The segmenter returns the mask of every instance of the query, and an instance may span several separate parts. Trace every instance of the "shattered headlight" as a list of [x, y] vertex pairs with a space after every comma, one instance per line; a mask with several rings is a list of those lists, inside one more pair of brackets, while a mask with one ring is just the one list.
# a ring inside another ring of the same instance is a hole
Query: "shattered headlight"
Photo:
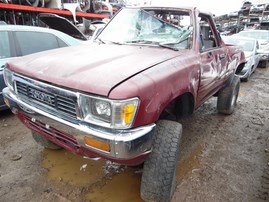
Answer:
[[6, 86], [8, 86], [12, 91], [14, 90], [13, 83], [13, 72], [6, 68], [4, 68], [4, 70], [3, 75]]
[[132, 126], [137, 110], [139, 102], [139, 98], [135, 98], [124, 100], [113, 100], [93, 97], [85, 95], [80, 95], [79, 104], [80, 109], [81, 113], [81, 117], [83, 121], [106, 127], [114, 128], [119, 129], [124, 129], [129, 128]]

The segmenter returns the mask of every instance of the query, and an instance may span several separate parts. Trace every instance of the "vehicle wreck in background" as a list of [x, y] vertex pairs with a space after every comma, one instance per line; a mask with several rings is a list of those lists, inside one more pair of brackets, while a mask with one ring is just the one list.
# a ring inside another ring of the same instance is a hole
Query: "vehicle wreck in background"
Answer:
[[141, 184], [141, 197], [146, 201], [169, 201], [173, 195], [176, 185], [175, 177], [178, 157], [180, 150], [180, 142], [182, 131], [182, 126], [177, 120], [189, 116], [208, 99], [213, 96], [218, 96], [217, 105], [218, 112], [225, 114], [233, 113], [236, 103], [239, 90], [240, 81], [236, 74], [244, 67], [245, 59], [243, 51], [238, 46], [226, 46], [217, 31], [211, 15], [192, 8], [168, 7], [145, 7], [141, 8], [126, 8], [117, 13], [113, 19], [109, 22], [98, 36], [94, 44], [67, 48], [51, 51], [44, 54], [37, 54], [14, 60], [7, 64], [4, 72], [5, 80], [8, 87], [3, 90], [6, 103], [22, 122], [30, 129], [35, 140], [46, 148], [55, 149], [64, 148], [78, 154], [90, 157], [100, 157], [126, 165], [139, 165], [144, 163]]
[[259, 50], [259, 45], [258, 41], [254, 38], [242, 37], [234, 35], [232, 36], [224, 36], [222, 37], [225, 43], [227, 44], [231, 44], [241, 46], [245, 54], [246, 60], [245, 66], [244, 67], [238, 75], [242, 81], [248, 81], [249, 78], [253, 72], [254, 72], [258, 65], [260, 61], [261, 56], [259, 54], [260, 48]]
[[88, 40], [92, 41], [95, 37], [101, 30], [109, 20], [110, 19], [105, 19], [93, 21], [88, 20], [84, 18], [83, 23], [75, 25], [72, 23], [67, 19], [58, 15], [50, 13], [40, 13], [38, 17], [40, 21], [49, 27], [65, 33], [71, 36], [80, 40], [86, 41]]
[[259, 45], [259, 49], [258, 53], [260, 56], [260, 62], [259, 62], [261, 67], [267, 68], [269, 63], [269, 31], [267, 30], [245, 30], [247, 31], [242, 31], [237, 34], [238, 36], [245, 37], [249, 37], [258, 40]]
[[[1, 92], [5, 86], [3, 76], [3, 70], [6, 62], [7, 62], [13, 58], [23, 56], [30, 54], [62, 47], [77, 45], [81, 44], [83, 42], [80, 40], [78, 40], [64, 33], [60, 32], [56, 30], [38, 27], [28, 26], [6, 25], [2, 24], [4, 25], [0, 25], [0, 90]], [[2, 92], [0, 94], [0, 111], [8, 108], [4, 102]]]

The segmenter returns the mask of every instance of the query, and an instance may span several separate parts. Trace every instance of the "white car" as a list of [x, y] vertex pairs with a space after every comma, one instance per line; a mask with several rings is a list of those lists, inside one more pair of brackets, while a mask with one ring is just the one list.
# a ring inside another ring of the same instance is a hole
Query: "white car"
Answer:
[[269, 64], [269, 30], [244, 30], [246, 31], [242, 31], [236, 34], [238, 36], [245, 37], [249, 37], [255, 39], [257, 39], [259, 44], [260, 66], [266, 68]]
[[258, 52], [259, 46], [257, 39], [249, 38], [245, 37], [241, 37], [233, 35], [234, 36], [224, 36], [222, 37], [224, 42], [227, 44], [229, 44], [241, 46], [244, 52], [246, 58], [246, 62], [244, 67], [238, 75], [242, 81], [248, 81], [249, 78], [252, 73], [254, 72], [258, 65], [260, 60], [260, 56]]
[[82, 41], [72, 37], [66, 34], [56, 30], [52, 29], [30, 26], [10, 25], [6, 25], [3, 23], [1, 23], [0, 28], [0, 111], [8, 108], [5, 103], [3, 99], [2, 93], [2, 89], [6, 86], [4, 82], [3, 75], [3, 70], [6, 62], [7, 62], [13, 58], [23, 56], [30, 54], [48, 50], [64, 47], [78, 45], [82, 44]]

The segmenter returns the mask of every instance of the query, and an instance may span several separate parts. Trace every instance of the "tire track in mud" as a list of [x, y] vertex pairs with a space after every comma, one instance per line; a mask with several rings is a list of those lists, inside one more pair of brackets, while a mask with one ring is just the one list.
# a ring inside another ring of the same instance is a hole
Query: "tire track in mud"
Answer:
[[269, 200], [269, 170], [267, 165], [264, 169], [261, 181], [261, 188], [259, 189], [258, 198], [262, 200], [267, 201]]
[[199, 145], [203, 145], [203, 151], [199, 154], [198, 158], [200, 165], [197, 169], [193, 169], [191, 173], [183, 178], [178, 183], [177, 191], [172, 201], [192, 201], [196, 200], [203, 201], [251, 201], [268, 200], [269, 186], [268, 166], [263, 169], [264, 162], [269, 162], [268, 159], [263, 156], [265, 144], [268, 140], [268, 136], [269, 130], [268, 111], [269, 91], [268, 70], [258, 69], [248, 83], [243, 83], [241, 88], [237, 106], [235, 112], [229, 116], [217, 114], [216, 109], [216, 97], [208, 101], [195, 112], [191, 119], [182, 121], [183, 129], [181, 162], [186, 160], [185, 157], [190, 155]]
[[[212, 145], [206, 140], [211, 139], [218, 139], [218, 137], [224, 138], [226, 132], [220, 129], [226, 124], [225, 116], [217, 114], [216, 109], [216, 98], [214, 98], [209, 101], [205, 103], [202, 107], [197, 110], [189, 120], [185, 120], [181, 122], [183, 126], [182, 151], [181, 156], [182, 158], [180, 162], [187, 163], [188, 160], [193, 159], [192, 155], [197, 155], [196, 157], [200, 164], [196, 164], [197, 167], [193, 167], [186, 176], [183, 177], [178, 183], [177, 193], [176, 193], [172, 201], [190, 201], [194, 200], [207, 201], [207, 197], [201, 197], [204, 190], [199, 189], [199, 187], [203, 187], [208, 181], [212, 181], [214, 176], [215, 169], [210, 166], [211, 163], [208, 163], [203, 160], [203, 158], [209, 155], [208, 152], [209, 151], [215, 150], [216, 147], [221, 149], [221, 143], [219, 143]], [[200, 148], [202, 146], [202, 151], [197, 154], [196, 150]], [[205, 191], [208, 193], [210, 191]], [[222, 198], [218, 198], [219, 200]]]
[[261, 150], [263, 150], [263, 157], [264, 163], [261, 168], [262, 172], [259, 179], [260, 183], [257, 193], [257, 199], [263, 201], [269, 201], [269, 151], [268, 153], [269, 147], [269, 119], [268, 114], [269, 110], [268, 106], [269, 84], [269, 73], [268, 69], [264, 69], [257, 72], [257, 73], [252, 80], [253, 89], [252, 87], [250, 90], [255, 96], [255, 100], [251, 103], [255, 106], [255, 111], [250, 122], [256, 126], [254, 129], [261, 134], [256, 138], [260, 143]]

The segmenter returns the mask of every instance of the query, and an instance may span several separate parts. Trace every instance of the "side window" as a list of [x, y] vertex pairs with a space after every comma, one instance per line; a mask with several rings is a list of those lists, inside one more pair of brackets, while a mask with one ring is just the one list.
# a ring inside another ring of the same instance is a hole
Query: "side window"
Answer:
[[0, 59], [8, 58], [11, 57], [11, 50], [9, 41], [8, 32], [6, 31], [0, 31]]
[[200, 50], [203, 51], [204, 51], [218, 47], [217, 46], [217, 35], [216, 37], [212, 29], [210, 21], [208, 16], [204, 15], [201, 15], [200, 18]]
[[52, 34], [48, 33], [37, 32], [19, 31], [14, 33], [17, 39], [20, 50], [22, 55], [25, 55], [38, 52], [52, 49], [59, 48], [59, 44], [57, 38], [57, 37]]
[[64, 41], [57, 37], [58, 45], [60, 48], [63, 47], [67, 47], [68, 46]]

